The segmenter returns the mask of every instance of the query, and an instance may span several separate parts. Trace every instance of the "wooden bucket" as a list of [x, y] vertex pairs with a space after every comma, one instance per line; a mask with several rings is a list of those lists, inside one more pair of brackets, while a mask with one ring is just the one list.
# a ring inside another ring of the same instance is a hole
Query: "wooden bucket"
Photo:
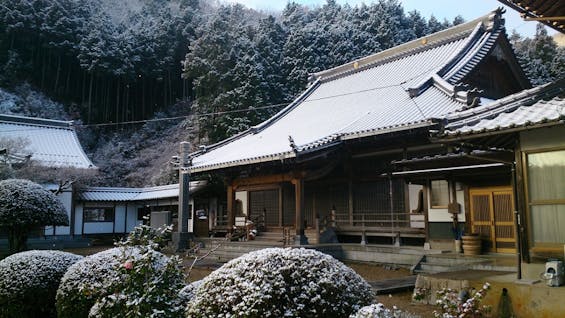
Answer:
[[462, 238], [463, 251], [465, 255], [480, 255], [481, 253], [481, 248], [482, 242], [480, 236], [476, 235], [463, 235]]

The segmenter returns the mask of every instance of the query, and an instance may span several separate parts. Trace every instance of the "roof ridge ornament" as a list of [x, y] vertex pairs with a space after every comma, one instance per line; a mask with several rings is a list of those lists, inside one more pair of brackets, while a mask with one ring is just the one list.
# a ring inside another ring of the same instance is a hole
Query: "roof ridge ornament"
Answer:
[[291, 148], [294, 153], [298, 153], [299, 150], [296, 144], [291, 135], [288, 136], [289, 144]]

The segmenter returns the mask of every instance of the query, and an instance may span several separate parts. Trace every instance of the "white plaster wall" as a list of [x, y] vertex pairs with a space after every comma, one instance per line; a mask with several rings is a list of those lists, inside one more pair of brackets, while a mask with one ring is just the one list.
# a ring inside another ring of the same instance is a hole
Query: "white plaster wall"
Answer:
[[248, 215], [248, 192], [246, 191], [238, 191], [236, 192], [235, 193], [235, 199], [237, 200], [241, 200], [242, 204], [243, 213], [244, 215]]
[[520, 133], [520, 138], [521, 150], [523, 151], [539, 149], [543, 149], [561, 147], [565, 147], [565, 126], [560, 125], [560, 126], [551, 127], [547, 128], [542, 128], [529, 131], [525, 131]]
[[[427, 191], [428, 213], [428, 222], [451, 222], [453, 221], [451, 212], [450, 214], [447, 208], [443, 209], [432, 209], [430, 205], [431, 200], [430, 195], [430, 191]], [[465, 222], [465, 211], [464, 192], [461, 185], [457, 185], [458, 190], [456, 192], [456, 200], [460, 205], [461, 211], [458, 215], [459, 222]], [[452, 184], [450, 182], [450, 191], [452, 191], [451, 188]]]
[[75, 207], [75, 235], [82, 235], [82, 223], [83, 211], [84, 205], [81, 203], [77, 203]]
[[[72, 198], [72, 191], [68, 190], [57, 195], [57, 197], [61, 202], [65, 208], [70, 223], [71, 218]], [[70, 235], [70, 226], [55, 226], [55, 235]], [[49, 236], [54, 234], [53, 230], [53, 226], [46, 226], [44, 231], [44, 235]]]
[[211, 198], [209, 201], [209, 205], [208, 209], [209, 213], [209, 217], [211, 214], [213, 217], [214, 218], [210, 217], [209, 218], [209, 230], [211, 230], [213, 226], [217, 225], [218, 209], [218, 202], [217, 198]]
[[126, 232], [130, 232], [138, 225], [142, 224], [144, 222], [141, 220], [137, 220], [137, 210], [142, 207], [142, 205], [138, 205], [129, 203], [127, 206], [127, 216], [126, 220], [127, 226]]
[[124, 233], [124, 229], [126, 209], [125, 203], [120, 203], [115, 206], [114, 213], [115, 223], [114, 232], [117, 233]]
[[113, 222], [92, 222], [90, 223], [85, 223], [84, 226], [84, 234], [109, 234], [113, 233]]
[[409, 196], [409, 212], [410, 212], [414, 210], [418, 207], [418, 197], [419, 191], [424, 188], [423, 187], [422, 185], [412, 184], [408, 184]]
[[191, 209], [189, 216], [188, 223], [188, 231], [189, 233], [193, 233], [194, 231], [194, 221], [193, 223], [194, 217], [194, 201], [192, 197], [190, 197], [189, 200], [190, 209]]

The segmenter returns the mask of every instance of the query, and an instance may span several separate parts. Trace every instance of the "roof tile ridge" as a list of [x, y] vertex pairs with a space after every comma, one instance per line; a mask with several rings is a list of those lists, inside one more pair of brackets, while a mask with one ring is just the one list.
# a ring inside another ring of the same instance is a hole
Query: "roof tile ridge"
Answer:
[[470, 109], [457, 113], [455, 113], [445, 119], [447, 119], [448, 123], [445, 127], [450, 128], [468, 125], [470, 123], [480, 121], [499, 114], [505, 112], [519, 108], [523, 106], [529, 107], [532, 105], [524, 105], [522, 102], [528, 99], [536, 100], [533, 104], [538, 101], [543, 99], [548, 93], [552, 96], [557, 96], [559, 93], [564, 91], [565, 78], [557, 81], [552, 82], [512, 94], [480, 107]]
[[439, 75], [446, 72], [449, 68], [453, 67], [475, 42], [477, 36], [480, 30], [482, 30], [482, 23], [477, 23], [477, 24], [471, 33], [467, 38], [460, 48], [451, 55], [442, 66], [439, 66], [437, 71], [431, 76], [424, 79], [414, 86], [407, 89], [410, 93], [411, 97], [418, 96], [421, 92], [427, 88], [432, 84], [434, 75]]
[[[502, 19], [494, 19], [493, 25], [485, 26], [484, 23], [478, 23], [473, 31], [464, 44], [460, 49], [456, 51], [436, 73], [425, 79], [413, 87], [406, 89], [412, 98], [419, 95], [428, 88], [433, 85], [445, 94], [453, 98], [457, 101], [469, 105], [473, 104], [475, 99], [480, 92], [476, 91], [469, 91], [459, 84], [452, 84], [449, 80], [469, 64], [461, 62], [465, 61], [470, 62], [481, 50], [487, 49], [489, 53], [493, 48], [502, 31], [504, 30], [504, 24], [500, 22]], [[489, 41], [492, 42], [490, 47], [486, 48]]]
[[139, 188], [141, 189], [141, 193], [145, 193], [157, 191], [167, 190], [174, 189], [179, 187], [179, 185], [177, 182], [176, 184], [172, 184], [156, 186], [147, 187]]
[[468, 66], [471, 61], [476, 58], [483, 59], [483, 57], [478, 57], [479, 53], [484, 50], [486, 50], [485, 57], [495, 48], [497, 42], [501, 35], [504, 28], [504, 24], [498, 24], [490, 33], [474, 45], [468, 49], [470, 50], [464, 54], [458, 62], [454, 64], [452, 69], [442, 75], [446, 77], [447, 82], [457, 75], [461, 73], [465, 76], [472, 72], [478, 64], [473, 65], [469, 70], [464, 70], [465, 67]]
[[[336, 73], [329, 73], [329, 75], [323, 77], [319, 77], [320, 81], [323, 83], [331, 81], [359, 72], [395, 61], [399, 60], [405, 57], [411, 56], [443, 45], [457, 40], [463, 37], [466, 33], [465, 32], [431, 43], [423, 44], [422, 46], [399, 52], [393, 55], [387, 56], [377, 60], [361, 65], [358, 60], [340, 66], [337, 68], [344, 68], [344, 70]], [[399, 48], [397, 46], [375, 54], [382, 53], [386, 51]], [[423, 41], [426, 37], [417, 39]], [[314, 78], [318, 78], [318, 75], [314, 74]]]
[[49, 119], [42, 118], [36, 117], [31, 117], [18, 115], [4, 114], [0, 114], [0, 122], [15, 124], [25, 124], [29, 125], [49, 127], [56, 128], [64, 128], [73, 129], [73, 121], [68, 121]]
[[490, 12], [486, 15], [465, 23], [437, 32], [376, 53], [356, 60], [327, 70], [312, 74], [313, 78], [320, 79], [326, 81], [382, 64], [416, 53], [440, 46], [453, 41], [459, 39], [473, 31], [479, 23], [488, 30], [500, 16], [503, 10], [499, 8]]
[[105, 187], [101, 186], [97, 187], [88, 186], [84, 187], [81, 187], [79, 191], [82, 192], [124, 192], [135, 193], [139, 193], [141, 188], [123, 187]]

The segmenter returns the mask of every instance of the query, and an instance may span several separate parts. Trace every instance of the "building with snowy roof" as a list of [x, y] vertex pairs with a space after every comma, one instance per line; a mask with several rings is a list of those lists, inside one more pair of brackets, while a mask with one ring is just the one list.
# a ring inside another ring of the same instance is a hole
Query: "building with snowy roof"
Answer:
[[[158, 227], [164, 224], [176, 224], [179, 194], [179, 184], [139, 188], [91, 187], [79, 188], [75, 199], [74, 213], [71, 220], [74, 235], [89, 236], [94, 236], [102, 234], [115, 235], [121, 235], [129, 233], [137, 225], [145, 223], [150, 219], [153, 223], [158, 222], [165, 222], [161, 224], [151, 224]], [[196, 193], [200, 193], [207, 185], [207, 181], [191, 181], [189, 187], [191, 216], [195, 210], [211, 211], [215, 209], [216, 201], [203, 196], [196, 198], [192, 196]], [[196, 221], [190, 217], [191, 227], [191, 232], [195, 231], [194, 226], [205, 227], [196, 231], [203, 230], [203, 234], [207, 235], [209, 226], [207, 217], [204, 223]]]
[[[482, 250], [501, 253], [516, 253], [521, 239], [525, 247], [524, 258], [537, 245], [554, 249], [565, 241], [561, 234], [541, 234], [541, 228], [564, 207], [563, 196], [557, 195], [535, 201], [526, 194], [532, 192], [523, 180], [528, 172], [528, 160], [546, 137], [551, 162], [557, 162], [562, 152], [563, 112], [563, 81], [532, 89], [514, 54], [506, 34], [501, 9], [477, 19], [313, 75], [310, 86], [290, 105], [268, 120], [239, 134], [213, 145], [201, 146], [192, 156], [191, 174], [213, 173], [226, 179], [227, 229], [231, 230], [242, 217], [251, 220], [266, 232], [278, 232], [291, 228], [295, 243], [351, 242], [424, 245], [433, 249], [453, 248], [453, 239], [460, 239], [463, 233], [479, 233], [483, 239]], [[520, 203], [522, 220], [537, 224], [522, 224], [530, 231], [539, 233], [525, 237], [516, 237], [514, 199]], [[561, 166], [547, 169], [559, 177], [565, 169]], [[520, 184], [513, 183], [516, 169]], [[552, 207], [541, 205], [555, 199]], [[553, 126], [552, 134], [542, 129]], [[544, 237], [537, 242], [536, 235]]]
[[[452, 236], [452, 219], [455, 212], [462, 224], [466, 219], [464, 189], [454, 176], [463, 168], [446, 175], [429, 174], [411, 179], [403, 175], [392, 175], [396, 168], [394, 162], [409, 158], [449, 152], [444, 145], [430, 143], [430, 133], [438, 129], [446, 116], [474, 108], [530, 87], [529, 83], [516, 59], [506, 36], [501, 9], [480, 18], [313, 75], [310, 86], [290, 105], [268, 120], [224, 141], [205, 147], [193, 154], [191, 170], [193, 174], [213, 172], [224, 176], [229, 182], [227, 192], [229, 229], [237, 213], [264, 223], [265, 228], [294, 227], [297, 242], [316, 242], [325, 227], [334, 223], [337, 236], [341, 241], [386, 242], [432, 242]], [[495, 183], [509, 183], [509, 172], [501, 168]], [[475, 162], [469, 162], [475, 169], [484, 170], [500, 169]], [[467, 184], [480, 184], [480, 180], [467, 180]]]
[[0, 114], [0, 135], [2, 138], [20, 140], [23, 144], [23, 148], [17, 152], [8, 154], [10, 162], [19, 163], [25, 160], [32, 160], [42, 166], [56, 168], [75, 168], [88, 169], [95, 168], [93, 164], [84, 151], [79, 141], [72, 121], [63, 121], [29, 117], [12, 115]]

